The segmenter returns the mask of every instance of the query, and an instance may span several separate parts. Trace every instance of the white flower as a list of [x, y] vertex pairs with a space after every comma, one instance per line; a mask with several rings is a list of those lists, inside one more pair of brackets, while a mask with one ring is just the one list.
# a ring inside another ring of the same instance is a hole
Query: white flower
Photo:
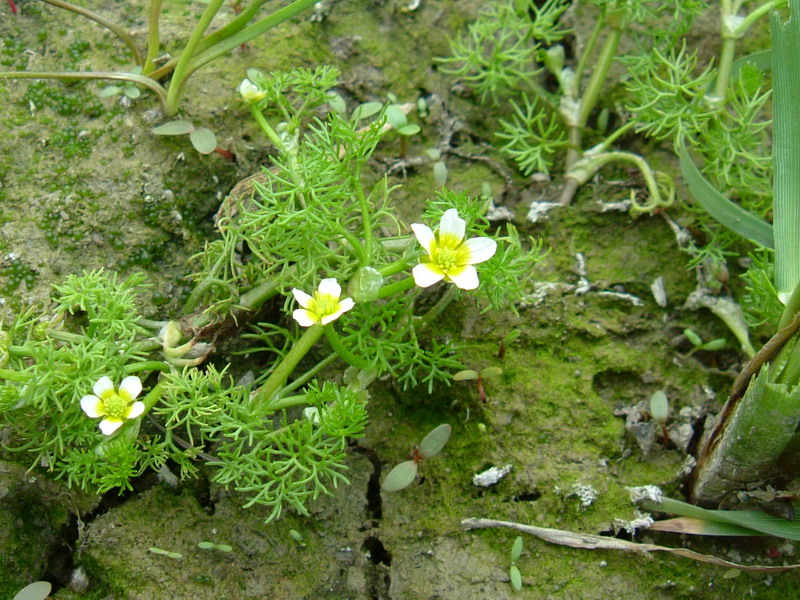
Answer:
[[262, 90], [248, 79], [246, 77], [240, 84], [238, 90], [246, 102], [251, 103], [255, 103], [266, 97], [266, 91]]
[[428, 287], [442, 280], [453, 283], [460, 288], [467, 290], [475, 289], [479, 283], [476, 269], [472, 265], [486, 261], [495, 254], [497, 245], [494, 239], [486, 237], [474, 238], [464, 241], [466, 222], [459, 217], [456, 209], [449, 209], [442, 216], [437, 234], [424, 224], [414, 223], [411, 227], [417, 239], [428, 255], [427, 259], [413, 268], [412, 273], [416, 284], [421, 287]]
[[98, 426], [104, 435], [110, 435], [115, 431], [128, 419], [136, 418], [143, 414], [145, 407], [143, 402], [133, 400], [141, 393], [142, 384], [139, 378], [135, 376], [129, 376], [123, 379], [118, 389], [115, 389], [112, 380], [105, 375], [93, 385], [94, 395], [87, 395], [82, 398], [80, 404], [85, 413], [92, 418], [104, 417]]
[[329, 278], [321, 281], [313, 297], [296, 288], [291, 291], [301, 308], [293, 311], [293, 317], [301, 326], [306, 327], [319, 323], [325, 325], [335, 320], [342, 314], [352, 308], [355, 303], [350, 297], [340, 301], [341, 288], [335, 278]]

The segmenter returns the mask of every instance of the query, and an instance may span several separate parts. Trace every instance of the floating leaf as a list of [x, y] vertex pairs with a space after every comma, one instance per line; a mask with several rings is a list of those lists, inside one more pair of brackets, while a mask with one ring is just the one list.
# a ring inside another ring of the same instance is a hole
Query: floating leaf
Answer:
[[383, 489], [388, 492], [398, 491], [405, 488], [413, 482], [417, 473], [417, 464], [413, 461], [406, 461], [394, 467], [387, 476], [382, 485]]
[[196, 150], [202, 154], [208, 154], [214, 151], [217, 147], [217, 140], [215, 134], [207, 128], [202, 127], [195, 130], [190, 133], [190, 140]]
[[420, 444], [419, 449], [421, 455], [426, 459], [434, 456], [440, 452], [450, 438], [452, 427], [448, 424], [442, 424], [434, 429], [425, 436]]
[[185, 135], [190, 133], [196, 129], [193, 124], [187, 121], [176, 120], [161, 125], [152, 129], [151, 132], [156, 135]]
[[12, 600], [45, 600], [48, 596], [53, 586], [49, 582], [43, 581], [38, 581], [28, 585], [17, 593]]

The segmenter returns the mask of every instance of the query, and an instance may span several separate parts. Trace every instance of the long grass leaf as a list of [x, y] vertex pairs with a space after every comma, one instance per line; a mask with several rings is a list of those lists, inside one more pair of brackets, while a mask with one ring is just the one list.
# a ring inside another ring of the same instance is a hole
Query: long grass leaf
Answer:
[[678, 143], [678, 152], [682, 174], [689, 187], [691, 194], [700, 205], [715, 219], [724, 226], [741, 236], [767, 248], [774, 248], [772, 225], [749, 212], [734, 203], [723, 195], [708, 182], [694, 164], [682, 139]]
[[773, 141], [774, 195], [773, 202], [776, 260], [775, 270], [776, 288], [781, 299], [785, 302], [800, 279], [800, 120], [797, 113], [797, 103], [800, 96], [800, 15], [795, 14], [798, 7], [793, 6], [792, 17], [784, 24], [778, 12], [771, 13], [771, 23], [773, 47], [773, 108], [774, 112], [773, 131]]
[[645, 502], [641, 505], [648, 510], [654, 510], [687, 517], [722, 523], [726, 523], [765, 534], [793, 540], [800, 540], [800, 521], [790, 521], [758, 511], [735, 511], [713, 510], [704, 509], [694, 505], [664, 497], [660, 503], [650, 502]]

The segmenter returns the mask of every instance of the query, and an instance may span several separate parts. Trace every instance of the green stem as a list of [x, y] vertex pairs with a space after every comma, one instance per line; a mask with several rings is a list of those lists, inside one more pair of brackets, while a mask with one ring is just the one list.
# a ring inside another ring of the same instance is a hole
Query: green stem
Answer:
[[71, 80], [76, 79], [128, 81], [145, 86], [155, 92], [164, 110], [166, 111], [166, 98], [167, 92], [158, 82], [148, 77], [143, 76], [130, 73], [98, 71], [76, 72], [65, 71], [63, 72], [0, 72], [0, 79], [52, 79]]
[[45, 3], [65, 9], [90, 19], [113, 32], [126, 44], [133, 54], [134, 60], [137, 65], [142, 65], [143, 63], [141, 55], [133, 39], [125, 30], [96, 13], [85, 8], [60, 0], [41, 0]]
[[568, 91], [572, 98], [579, 98], [580, 86], [588, 59], [593, 56], [595, 47], [601, 33], [605, 27], [606, 20], [604, 12], [597, 21], [595, 26], [586, 45], [581, 54], [581, 57], [576, 68], [572, 89]]
[[253, 405], [263, 404], [270, 401], [287, 379], [297, 365], [324, 333], [324, 327], [318, 323], [308, 328], [304, 334], [293, 344], [291, 349], [276, 367], [270, 376], [257, 392], [253, 399]]
[[329, 342], [338, 355], [347, 363], [359, 369], [368, 369], [372, 366], [369, 363], [358, 357], [344, 346], [334, 327], [333, 323], [330, 323], [324, 326], [325, 334]]
[[319, 0], [296, 0], [282, 9], [214, 45], [210, 48], [198, 54], [191, 62], [190, 73], [206, 65], [220, 56], [262, 34], [314, 5]]
[[710, 103], [717, 108], [721, 108], [724, 104], [727, 93], [734, 56], [736, 43], [736, 38], [723, 35], [723, 39], [719, 62], [717, 78], [713, 98], [709, 99]]
[[168, 372], [172, 369], [169, 364], [159, 361], [145, 361], [143, 362], [134, 363], [126, 365], [123, 369], [123, 372], [127, 375], [138, 373], [145, 371], [155, 371]]
[[409, 277], [400, 281], [389, 284], [381, 287], [378, 294], [378, 298], [385, 298], [407, 290], [412, 288], [415, 284], [413, 277]]
[[205, 32], [223, 4], [225, 0], [210, 0], [203, 14], [191, 34], [190, 38], [180, 56], [174, 70], [167, 95], [166, 105], [166, 116], [173, 116], [177, 111], [179, 101], [184, 83], [192, 71], [189, 67], [195, 51]]
[[147, 54], [143, 66], [142, 75], [148, 75], [154, 71], [155, 65], [154, 61], [158, 56], [160, 49], [160, 42], [159, 21], [162, 0], [151, 0], [150, 5], [148, 23], [148, 33]]
[[166, 379], [161, 379], [142, 400], [145, 405], [145, 409], [144, 413], [147, 414], [161, 397], [161, 395], [166, 385]]
[[360, 257], [361, 261], [359, 267], [367, 266], [371, 261], [372, 254], [373, 234], [370, 208], [361, 183], [360, 170], [360, 166], [357, 166], [354, 173], [351, 176], [351, 181], [354, 185], [358, 199], [362, 217], [362, 224], [364, 244], [363, 243], [364, 253]]
[[26, 382], [30, 381], [34, 375], [26, 373], [13, 370], [5, 369], [0, 368], [0, 379], [9, 380], [9, 381]]
[[409, 266], [407, 262], [401, 259], [390, 264], [385, 266], [377, 271], [384, 277], [387, 277], [403, 271], [407, 270]]
[[262, 130], [269, 139], [281, 154], [285, 154], [285, 147], [277, 134], [268, 122], [259, 108], [255, 104], [251, 104], [250, 106], [252, 114]]
[[605, 40], [596, 64], [585, 90], [581, 97], [577, 114], [574, 118], [574, 122], [569, 122], [569, 145], [567, 157], [567, 169], [571, 168], [580, 158], [582, 147], [582, 131], [586, 124], [590, 115], [598, 100], [617, 50], [622, 35], [621, 22], [621, 15], [616, 14], [608, 17], [608, 23], [610, 30]]
[[318, 363], [313, 367], [307, 371], [301, 376], [295, 379], [281, 390], [282, 395], [297, 389], [309, 381], [320, 371], [339, 358], [338, 354], [334, 352]]
[[458, 288], [454, 285], [452, 285], [432, 308], [425, 314], [414, 319], [414, 327], [416, 331], [420, 331], [428, 326], [432, 321], [436, 320], [452, 301], [456, 298]]
[[204, 37], [198, 45], [195, 52], [198, 54], [242, 30], [252, 18], [256, 15], [258, 11], [268, 0], [257, 0], [243, 10], [230, 22], [218, 30]]
[[296, 406], [307, 404], [306, 394], [299, 394], [301, 395], [288, 396], [275, 401], [269, 405], [270, 411], [275, 411], [282, 410]]

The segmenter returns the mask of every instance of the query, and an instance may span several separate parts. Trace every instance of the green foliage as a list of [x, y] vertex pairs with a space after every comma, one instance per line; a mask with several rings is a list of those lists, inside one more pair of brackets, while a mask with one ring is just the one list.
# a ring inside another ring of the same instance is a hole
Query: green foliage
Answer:
[[[97, 492], [131, 489], [131, 479], [146, 471], [174, 468], [181, 478], [197, 477], [201, 462], [209, 479], [247, 495], [247, 505], [259, 504], [271, 508], [267, 520], [278, 518], [287, 507], [308, 515], [307, 504], [345, 481], [347, 440], [360, 437], [367, 422], [367, 386], [377, 375], [393, 377], [403, 388], [451, 381], [450, 371], [459, 368], [458, 344], [431, 334], [432, 326], [462, 294], [452, 281], [442, 295], [419, 289], [409, 271], [420, 261], [432, 260], [393, 212], [389, 183], [370, 174], [369, 163], [386, 131], [388, 107], [363, 105], [348, 117], [346, 111], [323, 112], [338, 74], [330, 68], [264, 76], [253, 72], [243, 95], [264, 133], [279, 151], [257, 181], [252, 198], [240, 197], [223, 206], [217, 218], [220, 237], [196, 257], [195, 287], [179, 321], [153, 321], [140, 318], [138, 295], [147, 282], [139, 273], [124, 279], [103, 269], [69, 276], [55, 288], [55, 318], [42, 322], [32, 310], [6, 322], [0, 342], [0, 407], [3, 421], [13, 429], [12, 447], [33, 457], [32, 466], [42, 466], [74, 486]], [[508, 227], [493, 258], [480, 257], [478, 294], [488, 309], [504, 309], [523, 297], [532, 267], [540, 257], [540, 244], [532, 242], [526, 252], [515, 229]], [[270, 318], [245, 330], [237, 352], [273, 362], [258, 375], [235, 381], [230, 364], [200, 366], [221, 338], [234, 335], [249, 315], [273, 300]], [[443, 188], [430, 202], [422, 220], [434, 229], [446, 211], [454, 209], [463, 217], [469, 238], [492, 236], [485, 214], [490, 204]], [[310, 314], [313, 300], [326, 317], [347, 298], [348, 305], [330, 321], [290, 322], [291, 308]], [[145, 396], [125, 399], [119, 382], [133, 374], [141, 375]], [[341, 383], [319, 377], [322, 369], [336, 365], [337, 358], [356, 367], [344, 373]], [[161, 133], [178, 134], [194, 130], [189, 122], [172, 121]], [[433, 456], [447, 439], [440, 437], [427, 442], [423, 455]], [[112, 418], [119, 424], [110, 436], [101, 435], [96, 416], [107, 429]], [[316, 343], [324, 333], [329, 346], [319, 358]], [[333, 279], [342, 299], [322, 291]], [[262, 108], [284, 120], [272, 128]], [[114, 405], [122, 400], [124, 412], [111, 414]], [[112, 390], [100, 381], [110, 377]]]

